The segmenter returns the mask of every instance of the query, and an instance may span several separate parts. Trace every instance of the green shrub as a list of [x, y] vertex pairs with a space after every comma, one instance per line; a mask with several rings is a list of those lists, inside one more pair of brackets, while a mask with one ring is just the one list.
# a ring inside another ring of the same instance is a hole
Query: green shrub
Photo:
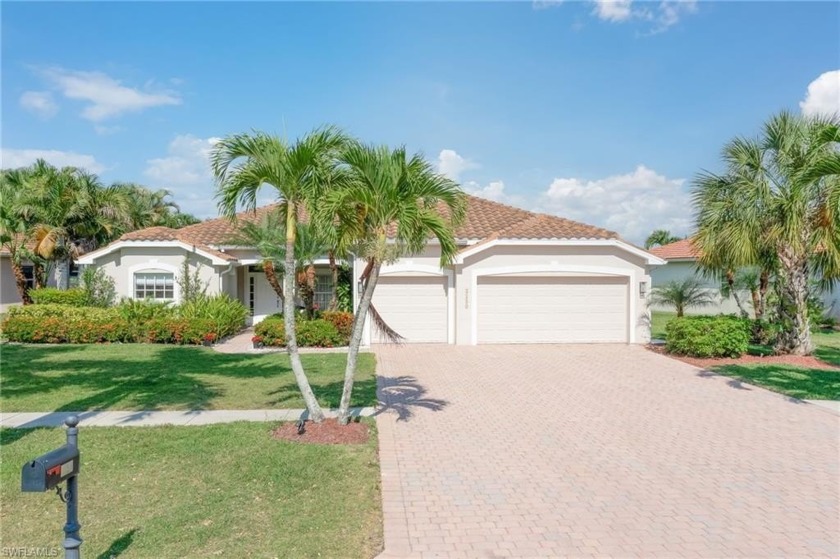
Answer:
[[129, 299], [125, 298], [115, 307], [119, 316], [124, 319], [134, 323], [144, 323], [150, 320], [161, 318], [173, 317], [175, 312], [174, 307], [165, 302], [159, 302], [149, 299], [141, 300]]
[[334, 325], [339, 333], [349, 341], [352, 332], [354, 317], [352, 313], [339, 311], [323, 311], [319, 317]]
[[719, 316], [695, 316], [674, 318], [666, 325], [666, 350], [670, 353], [704, 358], [709, 357], [739, 357], [747, 351], [751, 335], [751, 325], [749, 320], [733, 316], [723, 315]]
[[80, 289], [84, 291], [87, 305], [97, 307], [109, 307], [113, 305], [116, 297], [116, 293], [114, 280], [102, 269], [90, 267], [86, 267], [81, 274]]
[[[300, 347], [331, 347], [344, 346], [349, 343], [349, 335], [343, 335], [334, 324], [324, 319], [315, 319], [311, 320], [297, 320], [296, 325], [297, 342]], [[255, 326], [255, 335], [260, 337], [265, 346], [285, 346], [285, 336], [284, 323], [281, 315], [271, 315]]]
[[34, 304], [58, 304], [79, 307], [88, 306], [88, 296], [85, 290], [80, 288], [75, 288], [64, 290], [48, 287], [29, 290], [29, 293]]
[[226, 294], [211, 296], [201, 294], [186, 302], [177, 308], [177, 314], [180, 318], [192, 320], [211, 320], [212, 330], [219, 337], [225, 337], [236, 333], [244, 327], [248, 311], [238, 300], [233, 299]]

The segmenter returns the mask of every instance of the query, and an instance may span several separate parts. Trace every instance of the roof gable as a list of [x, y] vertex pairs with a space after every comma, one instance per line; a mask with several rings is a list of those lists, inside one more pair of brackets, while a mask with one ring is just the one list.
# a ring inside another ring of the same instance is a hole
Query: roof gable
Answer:
[[697, 259], [701, 255], [699, 250], [694, 244], [691, 238], [678, 241], [650, 249], [651, 253], [665, 260], [686, 259]]

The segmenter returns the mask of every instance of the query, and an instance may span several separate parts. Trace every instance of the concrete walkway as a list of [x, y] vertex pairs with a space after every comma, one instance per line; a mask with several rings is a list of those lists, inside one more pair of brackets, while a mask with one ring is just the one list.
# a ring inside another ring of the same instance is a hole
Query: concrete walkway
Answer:
[[[131, 427], [169, 425], [183, 426], [188, 425], [202, 425], [242, 421], [257, 422], [284, 421], [294, 421], [308, 418], [307, 410], [300, 409], [280, 409], [278, 410], [200, 410], [178, 411], [94, 411], [72, 412], [18, 412], [0, 413], [0, 426], [7, 428], [21, 428], [54, 427], [63, 425], [66, 418], [74, 414], [80, 418], [80, 426], [108, 426]], [[374, 415], [375, 407], [351, 408], [352, 416], [370, 417]], [[326, 417], [335, 417], [338, 410], [325, 410]]]
[[720, 376], [634, 346], [605, 344], [556, 346], [382, 346], [376, 348], [381, 410], [378, 415], [385, 549], [382, 557], [640, 557], [644, 558], [779, 557], [840, 557], [840, 418], [832, 411]]

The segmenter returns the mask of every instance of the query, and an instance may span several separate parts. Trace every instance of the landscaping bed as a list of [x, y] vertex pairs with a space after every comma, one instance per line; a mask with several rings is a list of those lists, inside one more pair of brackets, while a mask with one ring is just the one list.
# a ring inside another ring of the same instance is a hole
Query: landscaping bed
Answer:
[[[373, 557], [382, 550], [380, 479], [375, 435], [360, 445], [301, 445], [271, 438], [274, 425], [265, 423], [236, 423], [194, 427], [89, 427], [80, 429], [81, 471], [79, 480], [82, 556], [125, 559], [156, 557]], [[64, 443], [64, 429], [1, 429], [4, 466], [0, 472], [1, 521], [0, 548], [55, 548], [59, 557], [65, 508], [54, 493], [20, 493], [20, 464]]]
[[[292, 374], [287, 354], [222, 354], [208, 348], [165, 345], [111, 344], [71, 345], [28, 345], [6, 344], [2, 346], [3, 366], [0, 391], [0, 408], [5, 412], [85, 411], [90, 410], [285, 409], [305, 407]], [[301, 359], [318, 401], [325, 407], [338, 407], [342, 391], [346, 354], [304, 354]], [[360, 354], [352, 403], [355, 407], [376, 405], [375, 356], [370, 353]]]
[[649, 345], [648, 349], [654, 352], [659, 353], [704, 369], [708, 369], [725, 365], [741, 365], [748, 364], [781, 365], [828, 370], [840, 370], [836, 366], [825, 362], [814, 356], [778, 355], [767, 355], [745, 354], [736, 358], [700, 358], [667, 353], [664, 346]]
[[370, 424], [365, 421], [352, 421], [346, 425], [340, 425], [336, 419], [326, 419], [320, 423], [305, 421], [302, 425], [297, 422], [283, 423], [272, 432], [272, 436], [276, 439], [299, 443], [318, 444], [364, 444], [370, 439]]

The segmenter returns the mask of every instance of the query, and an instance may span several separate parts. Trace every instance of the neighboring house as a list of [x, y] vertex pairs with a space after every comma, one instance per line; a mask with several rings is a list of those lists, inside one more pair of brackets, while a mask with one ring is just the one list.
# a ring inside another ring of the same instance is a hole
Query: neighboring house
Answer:
[[[616, 233], [558, 217], [534, 213], [475, 197], [469, 197], [466, 219], [455, 233], [461, 249], [453, 266], [439, 267], [439, 247], [432, 242], [422, 254], [409, 256], [383, 268], [373, 301], [383, 319], [409, 342], [440, 343], [467, 345], [486, 343], [643, 343], [649, 340], [648, 298], [651, 269], [665, 261], [620, 239]], [[179, 301], [177, 277], [185, 257], [192, 271], [198, 269], [209, 293], [225, 293], [244, 302], [255, 322], [280, 310], [280, 304], [259, 266], [260, 256], [254, 248], [228, 245], [228, 239], [235, 238], [236, 226], [225, 218], [216, 218], [177, 230], [156, 227], [130, 233], [110, 245], [81, 257], [79, 263], [99, 266], [114, 278], [119, 296]], [[327, 259], [316, 262], [318, 285], [316, 296], [322, 308], [328, 303], [331, 289]], [[237, 216], [242, 221], [260, 220], [277, 206], [271, 205]], [[367, 323], [364, 343], [380, 341], [377, 333]], [[365, 264], [359, 260], [352, 262], [355, 286]]]
[[[705, 277], [698, 271], [697, 264], [699, 252], [690, 239], [684, 239], [679, 241], [650, 249], [651, 253], [666, 261], [665, 265], [657, 267], [651, 271], [652, 286], [656, 288], [662, 286], [671, 281], [682, 281], [689, 277], [696, 277], [712, 294], [715, 301], [715, 305], [700, 307], [690, 307], [686, 309], [686, 314], [737, 314], [739, 310], [733, 297], [723, 298], [720, 291], [721, 281]], [[823, 301], [826, 306], [828, 314], [835, 317], [840, 316], [840, 289], [836, 289], [831, 292], [823, 293]], [[748, 312], [752, 314], [752, 300], [749, 292], [739, 292], [744, 306]], [[652, 305], [651, 310], [674, 311], [672, 307]]]
[[[16, 282], [11, 263], [11, 258], [9, 252], [4, 248], [0, 250], [0, 313], [6, 312], [9, 307], [23, 303], [18, 293]], [[22, 264], [23, 272], [27, 279], [27, 284], [28, 288], [34, 287], [34, 268], [31, 262], [23, 260]], [[47, 285], [52, 287], [56, 286], [55, 273], [49, 273], [47, 279]], [[73, 270], [77, 273], [77, 268], [74, 266]]]

